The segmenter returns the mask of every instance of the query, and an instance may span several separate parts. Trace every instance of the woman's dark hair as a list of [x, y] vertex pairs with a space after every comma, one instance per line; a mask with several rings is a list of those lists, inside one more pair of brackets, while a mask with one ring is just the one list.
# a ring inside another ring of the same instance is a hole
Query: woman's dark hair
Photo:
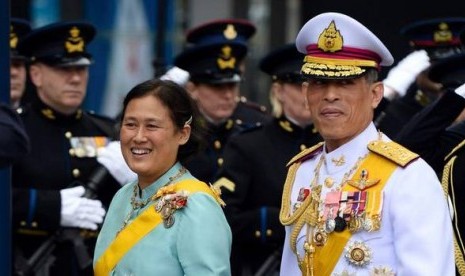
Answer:
[[160, 100], [162, 104], [168, 108], [170, 116], [174, 123], [175, 127], [179, 130], [183, 128], [185, 124], [190, 121], [191, 131], [190, 137], [187, 143], [179, 147], [177, 158], [181, 163], [189, 157], [201, 149], [204, 145], [204, 137], [205, 131], [199, 121], [199, 112], [196, 105], [193, 101], [188, 93], [184, 88], [173, 82], [156, 79], [150, 79], [152, 80], [145, 81], [137, 85], [131, 89], [124, 99], [121, 120], [123, 120], [127, 106], [133, 99], [142, 98], [150, 94]]

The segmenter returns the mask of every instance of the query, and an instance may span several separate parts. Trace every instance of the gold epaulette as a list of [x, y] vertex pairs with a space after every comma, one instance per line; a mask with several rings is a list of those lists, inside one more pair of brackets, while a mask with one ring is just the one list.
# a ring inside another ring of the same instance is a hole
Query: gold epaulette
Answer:
[[324, 143], [323, 142], [319, 142], [319, 143], [309, 148], [302, 151], [296, 155], [287, 163], [286, 167], [307, 156], [317, 151], [322, 147]]
[[411, 151], [399, 144], [395, 142], [391, 141], [385, 141], [377, 140], [369, 143], [368, 145], [368, 149], [373, 152], [378, 154], [392, 161], [398, 165], [402, 167], [406, 166], [411, 162], [419, 158], [419, 155]]
[[455, 147], [451, 151], [449, 154], [447, 154], [444, 160], [448, 160], [450, 157], [450, 156], [454, 155], [457, 151], [465, 145], [465, 139]]

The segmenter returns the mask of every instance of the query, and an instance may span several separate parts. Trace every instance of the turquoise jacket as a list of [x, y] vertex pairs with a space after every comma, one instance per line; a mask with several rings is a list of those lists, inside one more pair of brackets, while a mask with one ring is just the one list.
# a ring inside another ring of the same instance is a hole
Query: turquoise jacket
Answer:
[[[162, 222], [144, 237], [127, 252], [112, 271], [112, 275], [196, 275], [213, 275], [217, 276], [230, 275], [230, 254], [232, 238], [231, 231], [220, 206], [212, 196], [202, 192], [189, 195], [186, 206], [174, 212], [174, 224], [169, 228], [165, 228]], [[112, 242], [123, 225], [124, 221], [131, 212], [131, 199], [137, 181], [125, 185], [115, 194], [98, 237], [94, 257], [94, 265]], [[168, 182], [170, 176], [176, 175], [181, 166], [178, 162], [166, 173], [156, 181], [142, 191], [142, 196], [137, 200], [146, 200]], [[154, 208], [153, 201], [146, 206], [133, 212], [129, 223], [147, 208]], [[176, 181], [193, 178], [188, 171]]]

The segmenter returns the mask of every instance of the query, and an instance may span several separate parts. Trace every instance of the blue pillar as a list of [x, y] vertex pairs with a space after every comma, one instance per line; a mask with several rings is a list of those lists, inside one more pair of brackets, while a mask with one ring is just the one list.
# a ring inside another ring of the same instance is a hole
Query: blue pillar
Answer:
[[60, 20], [60, 0], [31, 0], [30, 4], [31, 24], [34, 27], [40, 27]]
[[[0, 225], [2, 225], [2, 229], [0, 233], [0, 275], [11, 275], [11, 214], [11, 199], [10, 168], [0, 169]], [[0, 59], [0, 100], [5, 103], [9, 103], [9, 85], [10, 83], [9, 58], [5, 58], [9, 56], [9, 20], [10, 16], [9, 11], [10, 9], [9, 0], [0, 0], [0, 56], [4, 58]]]

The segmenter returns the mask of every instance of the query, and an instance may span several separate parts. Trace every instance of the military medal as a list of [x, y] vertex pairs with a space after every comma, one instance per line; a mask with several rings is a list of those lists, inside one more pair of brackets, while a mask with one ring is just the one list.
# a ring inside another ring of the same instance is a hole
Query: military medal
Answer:
[[358, 231], [360, 230], [362, 226], [362, 222], [359, 216], [354, 214], [352, 214], [348, 223], [347, 224], [349, 231], [353, 233]]
[[342, 217], [338, 216], [334, 219], [335, 223], [334, 231], [339, 232], [340, 232], [344, 231], [347, 225], [346, 221], [342, 218]]
[[334, 217], [338, 216], [337, 215], [337, 211], [339, 207], [339, 201], [341, 194], [341, 192], [335, 191], [331, 191], [326, 194], [325, 201], [325, 208], [323, 216], [324, 220], [325, 218], [324, 228], [326, 232], [326, 233], [330, 233], [334, 231], [335, 227], [335, 222]]
[[365, 266], [369, 264], [371, 260], [371, 254], [372, 256], [371, 250], [364, 242], [360, 241], [353, 241], [346, 247], [345, 252], [345, 257], [349, 263], [355, 266], [361, 267]]
[[163, 223], [165, 228], [169, 228], [173, 225], [175, 220], [174, 216], [171, 215], [169, 216], [165, 219], [163, 219]]
[[324, 181], [324, 183], [325, 187], [330, 188], [332, 188], [334, 184], [334, 180], [330, 177], [327, 177]]
[[365, 217], [362, 224], [363, 229], [368, 232], [372, 232], [374, 228], [373, 226], [373, 222], [371, 218], [369, 217]]
[[334, 219], [330, 218], [328, 218], [325, 222], [325, 229], [326, 233], [330, 233], [334, 231], [336, 226], [336, 221]]
[[370, 232], [376, 231], [380, 229], [381, 225], [381, 216], [383, 201], [382, 191], [374, 191], [369, 193], [367, 193], [366, 197], [368, 201], [366, 207], [362, 224], [364, 230]]
[[395, 276], [395, 273], [391, 268], [387, 267], [374, 267], [370, 273], [370, 275], [376, 275], [391, 276]]
[[327, 240], [327, 236], [326, 232], [321, 229], [318, 229], [314, 235], [313, 238], [313, 242], [314, 240], [315, 245], [319, 246], [323, 246], [325, 244]]
[[299, 191], [299, 192], [298, 196], [297, 201], [302, 202], [307, 198], [310, 193], [310, 189], [305, 188], [301, 188]]
[[88, 158], [93, 158], [97, 156], [97, 152], [98, 148], [106, 146], [110, 140], [106, 137], [100, 136], [95, 137], [69, 137], [71, 147], [74, 151], [74, 155], [79, 158], [90, 157]]

